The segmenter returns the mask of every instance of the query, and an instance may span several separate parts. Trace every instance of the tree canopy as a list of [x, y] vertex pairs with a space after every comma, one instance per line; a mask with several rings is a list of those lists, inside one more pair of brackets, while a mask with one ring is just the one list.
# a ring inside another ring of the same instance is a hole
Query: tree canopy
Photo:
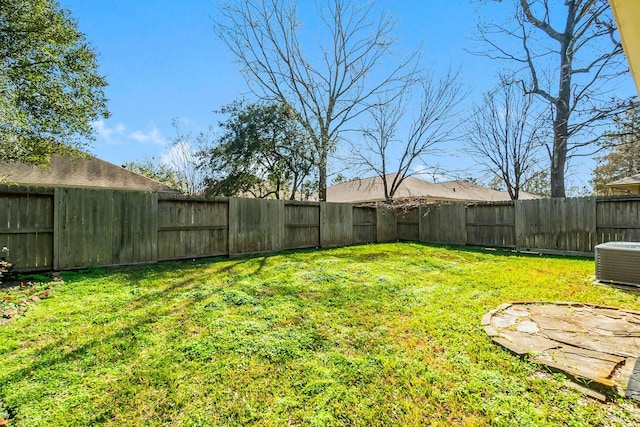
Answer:
[[608, 195], [610, 192], [606, 185], [614, 181], [632, 176], [640, 173], [640, 112], [636, 107], [629, 110], [617, 120], [617, 129], [606, 133], [606, 144], [608, 151], [602, 156], [597, 159], [598, 164], [594, 170], [592, 181], [596, 194], [603, 195]]
[[92, 122], [109, 115], [103, 90], [107, 84], [105, 77], [99, 74], [96, 54], [78, 29], [69, 11], [63, 8], [54, 0], [0, 0], [0, 159], [8, 161], [20, 161], [36, 164], [46, 163], [53, 152], [75, 152], [70, 148], [83, 148], [93, 133]]
[[147, 177], [153, 179], [181, 192], [185, 193], [186, 184], [178, 172], [172, 168], [167, 164], [152, 157], [153, 158], [146, 158], [140, 161], [130, 161], [124, 164], [123, 167], [133, 172]]
[[222, 108], [220, 112], [228, 116], [227, 120], [218, 123], [223, 132], [214, 145], [200, 152], [201, 163], [205, 173], [205, 192], [211, 195], [235, 196], [239, 194], [248, 193], [255, 197], [264, 198], [269, 197], [294, 199], [309, 185], [307, 181], [315, 164], [313, 153], [309, 151], [308, 136], [296, 118], [296, 113], [286, 104], [248, 104], [243, 101], [237, 101]]

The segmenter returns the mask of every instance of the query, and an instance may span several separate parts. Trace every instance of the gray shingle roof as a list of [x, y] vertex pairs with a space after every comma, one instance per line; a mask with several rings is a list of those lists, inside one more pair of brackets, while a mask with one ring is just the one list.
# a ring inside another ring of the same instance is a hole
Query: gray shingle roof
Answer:
[[[413, 177], [408, 177], [403, 182], [394, 195], [394, 199], [405, 199], [412, 198], [427, 199], [435, 201], [460, 201], [464, 202], [483, 201], [504, 201], [511, 200], [508, 193], [485, 188], [465, 181], [453, 181], [438, 183], [432, 183]], [[327, 202], [352, 202], [356, 203], [365, 202], [384, 201], [383, 181], [380, 177], [360, 179], [337, 184], [327, 188]], [[527, 193], [520, 193], [520, 199], [535, 199], [536, 197]], [[395, 175], [390, 173], [387, 177], [387, 182], [391, 183]]]
[[17, 162], [0, 162], [0, 177], [4, 177], [7, 183], [30, 186], [59, 187], [81, 187], [146, 191], [173, 192], [178, 191], [166, 185], [154, 180], [130, 171], [124, 168], [94, 157], [82, 158], [71, 157], [54, 154], [48, 166], [44, 167], [29, 165]]

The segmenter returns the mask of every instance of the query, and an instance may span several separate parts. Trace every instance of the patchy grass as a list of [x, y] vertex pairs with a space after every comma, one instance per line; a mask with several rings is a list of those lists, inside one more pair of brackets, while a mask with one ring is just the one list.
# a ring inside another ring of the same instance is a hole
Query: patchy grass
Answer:
[[510, 253], [405, 244], [383, 244], [281, 254], [272, 256], [162, 264], [118, 270], [91, 270], [64, 274], [65, 284], [56, 286], [50, 298], [38, 302], [26, 314], [0, 329], [0, 415], [16, 426], [87, 425], [327, 425], [501, 425], [505, 426], [582, 425], [638, 425], [640, 418], [636, 406], [622, 400], [602, 405], [562, 386], [563, 375], [550, 374], [491, 343], [480, 325], [481, 316], [503, 302], [544, 300], [588, 302], [639, 310], [640, 303], [635, 295], [616, 289], [592, 285], [594, 268], [592, 260], [514, 255]]

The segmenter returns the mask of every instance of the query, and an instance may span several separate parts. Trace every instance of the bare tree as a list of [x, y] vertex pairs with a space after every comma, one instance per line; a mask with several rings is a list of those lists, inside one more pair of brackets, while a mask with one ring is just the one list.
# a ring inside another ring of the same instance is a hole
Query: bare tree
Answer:
[[189, 132], [185, 132], [180, 128], [178, 120], [174, 120], [173, 125], [177, 135], [174, 139], [168, 153], [163, 157], [162, 161], [174, 172], [177, 179], [181, 186], [177, 189], [184, 194], [189, 195], [201, 194], [204, 189], [204, 173], [200, 165], [200, 160], [197, 154], [198, 148], [205, 146], [209, 138], [206, 133], [200, 133], [195, 136]]
[[412, 175], [415, 162], [419, 160], [426, 162], [426, 156], [432, 153], [437, 144], [452, 140], [457, 134], [456, 129], [460, 126], [456, 119], [459, 105], [466, 93], [460, 84], [459, 72], [450, 72], [440, 79], [436, 79], [431, 75], [426, 76], [412, 85], [406, 86], [401, 95], [395, 99], [380, 102], [370, 110], [371, 125], [361, 131], [362, 141], [353, 145], [351, 161], [360, 172], [367, 173], [372, 172], [382, 179], [385, 199], [390, 201], [404, 180]]
[[301, 33], [304, 29], [302, 22], [298, 20], [297, 2], [290, 0], [235, 0], [222, 6], [215, 27], [217, 34], [226, 44], [240, 65], [251, 90], [258, 96], [272, 102], [289, 104], [295, 109], [303, 126], [310, 135], [317, 158], [320, 200], [326, 200], [327, 168], [328, 158], [340, 141], [347, 123], [371, 107], [379, 97], [392, 97], [413, 73], [414, 55], [391, 67], [394, 24], [387, 15], [375, 16], [373, 1], [361, 6], [349, 0], [326, 0], [322, 5], [320, 12], [324, 33], [320, 35], [319, 46], [303, 46]]
[[533, 94], [523, 94], [519, 87], [501, 76], [500, 86], [485, 94], [481, 104], [474, 106], [472, 115], [466, 126], [469, 152], [477, 163], [484, 168], [486, 172], [494, 176], [507, 190], [512, 200], [517, 200], [522, 189], [527, 187], [530, 181], [537, 178], [540, 171], [539, 164], [541, 147], [543, 147], [544, 133], [543, 119], [540, 113], [534, 110]]
[[[481, 53], [489, 57], [513, 62], [521, 67], [518, 71], [527, 74], [529, 85], [522, 82], [525, 93], [534, 94], [549, 107], [553, 132], [552, 145], [548, 146], [552, 197], [565, 197], [565, 173], [568, 159], [573, 156], [594, 154], [584, 149], [591, 147], [601, 134], [596, 127], [628, 107], [628, 103], [615, 98], [612, 94], [616, 79], [627, 71], [621, 44], [616, 37], [616, 28], [607, 0], [513, 0], [515, 11], [514, 19], [508, 24], [502, 25], [491, 24], [479, 27], [480, 37], [489, 47], [488, 51]], [[509, 45], [509, 39], [517, 43]]]

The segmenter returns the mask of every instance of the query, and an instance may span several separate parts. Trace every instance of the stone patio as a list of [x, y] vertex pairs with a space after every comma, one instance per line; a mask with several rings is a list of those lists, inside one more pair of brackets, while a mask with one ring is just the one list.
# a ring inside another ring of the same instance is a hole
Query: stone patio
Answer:
[[570, 387], [576, 388], [595, 398], [603, 400], [608, 396], [617, 394], [640, 401], [640, 313], [621, 309], [578, 303], [513, 303], [503, 304], [482, 317], [482, 324], [493, 341], [519, 355], [528, 357], [532, 361], [546, 366], [555, 371], [563, 371], [577, 382]]

